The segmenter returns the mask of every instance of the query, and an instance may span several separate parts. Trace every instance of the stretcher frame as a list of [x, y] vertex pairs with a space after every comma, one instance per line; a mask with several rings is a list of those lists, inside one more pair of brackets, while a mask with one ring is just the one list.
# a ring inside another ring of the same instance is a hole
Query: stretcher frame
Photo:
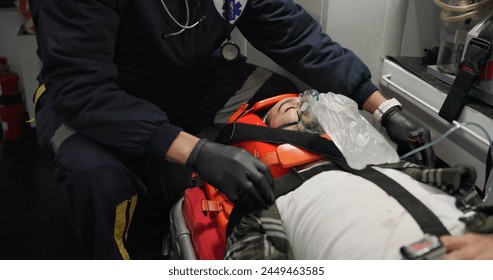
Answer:
[[195, 252], [191, 238], [191, 234], [186, 224], [182, 209], [183, 205], [184, 198], [182, 197], [172, 208], [170, 212], [170, 232], [168, 236], [165, 241], [163, 248], [163, 255], [167, 256], [171, 259], [193, 260], [197, 260]]

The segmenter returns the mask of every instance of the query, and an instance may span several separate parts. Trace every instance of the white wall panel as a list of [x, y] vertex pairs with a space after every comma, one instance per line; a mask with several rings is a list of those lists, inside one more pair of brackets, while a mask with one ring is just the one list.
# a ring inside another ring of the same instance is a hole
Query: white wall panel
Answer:
[[439, 20], [439, 11], [433, 1], [413, 0], [374, 0], [370, 1], [358, 0], [328, 0], [327, 15], [326, 33], [345, 47], [355, 52], [368, 66], [373, 75], [373, 80], [377, 85], [383, 59], [387, 56], [423, 56], [423, 48], [431, 48], [438, 45], [438, 37], [441, 24]]
[[[351, 50], [359, 56], [368, 66], [373, 75], [373, 81], [378, 83], [378, 76], [380, 72], [382, 51], [382, 47], [384, 44], [384, 34], [387, 25], [396, 26], [396, 23], [392, 22], [386, 23], [388, 5], [392, 8], [391, 11], [400, 10], [404, 10], [404, 16], [408, 1], [394, 0], [373, 0], [369, 1], [359, 0], [330, 0], [327, 9], [327, 23], [325, 31], [336, 41], [340, 43], [342, 46]], [[393, 39], [400, 41], [402, 37]]]
[[439, 46], [439, 38], [442, 22], [440, 19], [440, 8], [432, 1], [410, 0], [406, 21], [406, 25], [404, 30], [402, 44], [402, 50], [401, 54], [404, 56], [424, 56], [423, 49], [435, 47]]
[[15, 8], [5, 8], [0, 10], [0, 56], [4, 56], [8, 58], [10, 64], [13, 71], [20, 72], [19, 54], [17, 48], [17, 35], [22, 24], [22, 19], [17, 9]]

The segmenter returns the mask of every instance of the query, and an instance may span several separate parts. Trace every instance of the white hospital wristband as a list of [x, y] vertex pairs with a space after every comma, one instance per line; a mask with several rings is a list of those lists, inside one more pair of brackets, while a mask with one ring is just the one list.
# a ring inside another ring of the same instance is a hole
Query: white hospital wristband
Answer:
[[380, 105], [375, 111], [373, 114], [373, 118], [375, 122], [380, 123], [381, 123], [382, 117], [388, 110], [396, 106], [402, 108], [402, 105], [397, 99], [393, 98], [388, 100], [387, 100]]

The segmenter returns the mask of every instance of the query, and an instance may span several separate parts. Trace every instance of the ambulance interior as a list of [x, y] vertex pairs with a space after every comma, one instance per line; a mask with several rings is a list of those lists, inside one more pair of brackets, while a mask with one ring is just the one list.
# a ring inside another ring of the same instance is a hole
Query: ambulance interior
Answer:
[[[464, 53], [467, 45], [478, 34], [471, 31], [493, 15], [492, 5], [483, 8], [492, 11], [485, 16], [472, 20], [466, 30], [458, 31], [453, 39], [447, 39], [444, 21], [440, 15], [444, 10], [433, 0], [381, 0], [377, 1], [317, 0], [295, 0], [319, 21], [323, 30], [335, 40], [354, 52], [368, 65], [372, 74], [372, 80], [387, 98], [397, 98], [412, 117], [431, 132], [432, 140], [440, 139], [433, 147], [437, 157], [437, 167], [450, 166], [466, 163], [475, 167], [477, 174], [476, 186], [485, 192], [493, 181], [488, 179], [490, 165], [487, 161], [493, 132], [493, 63], [489, 56], [481, 73], [482, 80], [477, 80], [470, 90], [464, 107], [452, 123], [438, 114], [454, 82], [456, 74], [446, 73], [437, 67], [437, 60], [440, 55], [440, 47], [446, 40], [454, 46], [464, 42], [460, 48]], [[36, 122], [26, 125], [21, 139], [10, 141], [3, 139], [0, 150], [0, 205], [6, 206], [0, 218], [0, 224], [5, 225], [0, 232], [0, 259], [78, 259], [80, 255], [74, 246], [75, 240], [65, 208], [60, 186], [52, 179], [54, 167], [49, 159], [37, 149], [35, 137]], [[19, 7], [8, 1], [0, 1], [0, 36], [7, 40], [0, 40], [0, 56], [8, 57], [9, 68], [19, 74], [19, 86], [22, 96], [25, 120], [34, 117], [33, 95], [37, 87], [36, 75], [42, 65], [35, 53], [36, 46], [35, 35], [25, 31], [26, 21], [20, 14]], [[310, 88], [249, 45], [239, 32], [232, 33], [232, 40], [237, 43], [249, 62], [263, 66], [288, 76], [303, 90]], [[362, 113], [383, 135], [385, 130], [373, 122], [370, 114]], [[493, 203], [493, 195], [489, 195], [487, 203]]]

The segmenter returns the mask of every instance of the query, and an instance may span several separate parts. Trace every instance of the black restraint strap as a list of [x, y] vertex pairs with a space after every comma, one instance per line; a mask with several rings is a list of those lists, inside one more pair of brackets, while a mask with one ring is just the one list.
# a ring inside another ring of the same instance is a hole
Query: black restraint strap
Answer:
[[239, 123], [233, 123], [222, 128], [216, 139], [216, 142], [227, 144], [246, 141], [259, 141], [278, 144], [290, 143], [295, 146], [300, 147], [308, 151], [320, 154], [326, 156], [337, 163], [341, 162], [345, 162], [344, 158], [342, 154], [332, 141], [328, 141], [319, 135], [314, 133], [276, 129], [254, 125]]
[[491, 44], [493, 37], [493, 18], [490, 18], [485, 24], [483, 30], [479, 33], [477, 38], [471, 39], [467, 47], [464, 57], [459, 66], [459, 71], [449, 92], [439, 112], [439, 115], [451, 123], [455, 120], [462, 110], [465, 104], [465, 100], [468, 93], [472, 87], [476, 79], [479, 75], [480, 69], [487, 59], [485, 59], [491, 52]]
[[398, 183], [391, 178], [380, 172], [368, 166], [362, 170], [354, 170], [352, 173], [360, 176], [376, 184], [389, 195], [397, 199], [402, 206], [406, 209], [419, 225], [423, 232], [438, 236], [445, 235], [449, 235], [448, 231], [436, 215], [419, 200]]
[[307, 180], [316, 175], [322, 172], [332, 170], [340, 170], [342, 169], [333, 163], [326, 163], [328, 164], [319, 165], [302, 172], [298, 172], [294, 170], [274, 180], [274, 193], [276, 198], [286, 194], [294, 190], [302, 184]]

